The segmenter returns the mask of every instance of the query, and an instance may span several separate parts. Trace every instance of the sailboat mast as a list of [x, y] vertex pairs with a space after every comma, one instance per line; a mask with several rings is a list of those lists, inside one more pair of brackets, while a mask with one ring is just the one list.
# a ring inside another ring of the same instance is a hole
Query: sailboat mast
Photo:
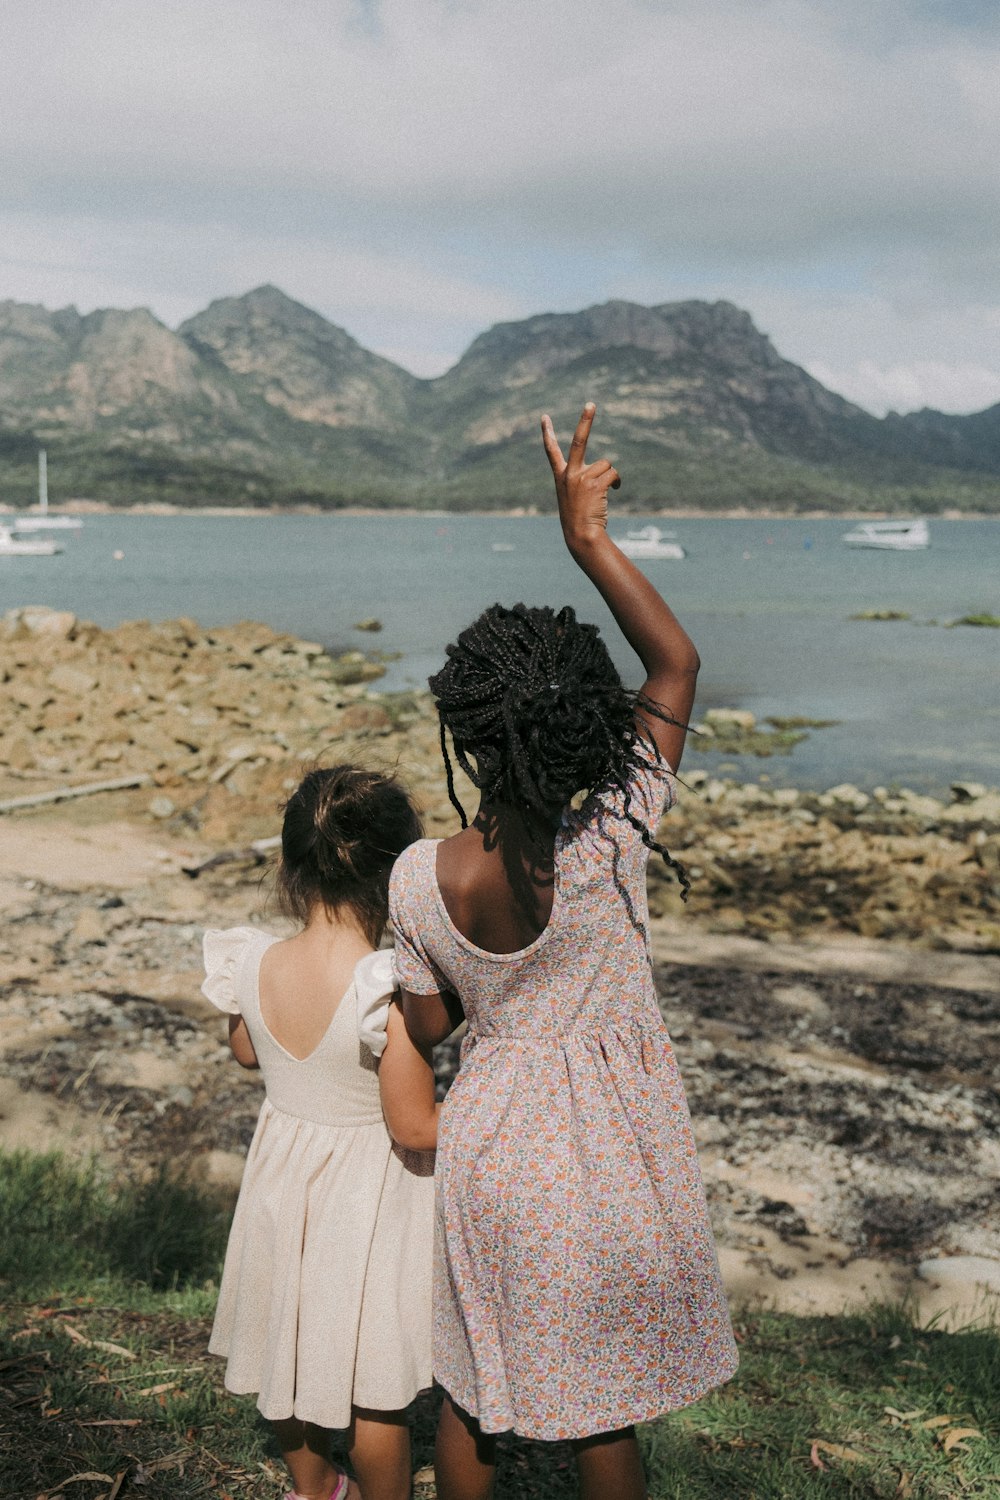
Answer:
[[40, 449], [38, 456], [38, 472], [39, 506], [42, 516], [47, 515], [48, 507], [47, 468], [47, 455], [45, 449]]

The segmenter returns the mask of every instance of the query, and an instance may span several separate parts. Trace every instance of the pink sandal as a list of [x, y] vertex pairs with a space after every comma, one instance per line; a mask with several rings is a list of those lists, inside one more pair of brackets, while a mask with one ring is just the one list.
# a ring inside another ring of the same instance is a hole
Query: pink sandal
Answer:
[[[346, 1473], [341, 1471], [340, 1476], [334, 1489], [331, 1493], [329, 1500], [344, 1500], [348, 1493], [349, 1483], [349, 1477]], [[282, 1500], [303, 1500], [296, 1491], [290, 1489]]]

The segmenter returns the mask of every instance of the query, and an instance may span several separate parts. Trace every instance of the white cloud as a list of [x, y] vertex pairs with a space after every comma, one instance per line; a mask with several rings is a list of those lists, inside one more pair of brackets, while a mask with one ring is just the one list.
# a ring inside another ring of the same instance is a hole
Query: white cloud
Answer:
[[816, 360], [807, 365], [809, 372], [823, 384], [863, 407], [882, 416], [888, 411], [907, 412], [927, 406], [946, 412], [959, 413], [983, 409], [1000, 401], [1000, 371], [976, 364], [949, 364], [939, 361], [925, 360], [881, 366], [871, 360], [860, 360], [855, 365], [837, 368]]
[[[976, 312], [992, 305], [1000, 266], [997, 160], [1000, 155], [1000, 12], [979, 0], [756, 0], [508, 0], [502, 8], [484, 0], [295, 0], [169, 0], [36, 0], [7, 14], [0, 82], [4, 159], [0, 189], [0, 295], [85, 304], [144, 302], [172, 322], [214, 297], [271, 279], [379, 349], [407, 349], [423, 371], [458, 354], [475, 331], [496, 319], [592, 303], [634, 284], [653, 302], [679, 295], [725, 295], [748, 306], [774, 332], [780, 349], [883, 403], [908, 388], [919, 405], [937, 392], [975, 400], [1000, 370], [1000, 339]], [[946, 351], [929, 346], [930, 331], [946, 333]]]

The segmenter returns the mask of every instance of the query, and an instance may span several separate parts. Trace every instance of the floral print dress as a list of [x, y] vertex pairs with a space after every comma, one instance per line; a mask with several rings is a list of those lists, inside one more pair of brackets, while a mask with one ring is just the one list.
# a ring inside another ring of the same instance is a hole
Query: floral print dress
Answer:
[[[416, 995], [449, 990], [460, 996], [468, 1020], [459, 1073], [442, 1110], [437, 1152], [433, 1354], [435, 1375], [454, 1401], [491, 1433], [511, 1429], [528, 1438], [563, 1439], [610, 1431], [684, 1405], [731, 1377], [738, 1363], [682, 1083], [655, 995], [648, 946], [645, 876], [648, 848], [623, 814], [621, 792], [593, 798], [556, 835], [553, 907], [545, 931], [528, 947], [506, 955], [482, 951], [461, 934], [448, 915], [436, 878], [437, 841], [421, 840], [402, 854], [393, 871], [390, 900], [400, 984]], [[646, 761], [627, 789], [630, 811], [652, 832], [672, 794], [667, 771]]]

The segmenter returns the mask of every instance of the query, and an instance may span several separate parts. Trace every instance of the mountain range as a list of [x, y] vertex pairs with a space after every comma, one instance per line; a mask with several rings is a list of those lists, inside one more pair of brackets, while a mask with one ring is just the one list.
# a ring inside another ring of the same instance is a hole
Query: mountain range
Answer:
[[54, 500], [81, 495], [118, 503], [157, 500], [186, 504], [418, 505], [460, 509], [553, 503], [537, 425], [542, 409], [568, 434], [586, 397], [599, 404], [591, 452], [613, 456], [625, 476], [620, 502], [636, 510], [687, 506], [851, 510], [879, 509], [1000, 511], [1000, 405], [966, 417], [928, 410], [878, 418], [838, 396], [779, 353], [746, 312], [727, 302], [684, 301], [649, 307], [616, 300], [575, 313], [545, 314], [496, 326], [476, 338], [455, 366], [437, 379], [420, 379], [365, 349], [344, 330], [269, 285], [217, 301], [173, 331], [146, 310], [50, 311], [36, 305], [0, 301], [0, 499], [20, 505], [32, 500], [35, 450], [47, 447]]

